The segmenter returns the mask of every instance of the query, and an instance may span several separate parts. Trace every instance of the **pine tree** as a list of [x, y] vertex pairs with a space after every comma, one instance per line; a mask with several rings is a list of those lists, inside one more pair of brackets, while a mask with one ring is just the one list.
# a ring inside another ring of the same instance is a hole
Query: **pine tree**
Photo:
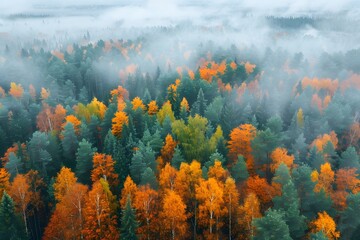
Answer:
[[265, 216], [261, 218], [255, 219], [253, 221], [256, 228], [256, 234], [254, 238], [252, 239], [257, 240], [261, 240], [265, 239], [270, 240], [276, 240], [280, 239], [285, 240], [291, 240], [292, 238], [290, 237], [288, 225], [286, 223], [284, 219], [284, 214], [280, 211], [269, 209], [265, 214]]
[[64, 162], [65, 166], [69, 167], [73, 169], [75, 168], [76, 161], [75, 163], [75, 161], [76, 157], [75, 157], [78, 144], [77, 136], [76, 136], [74, 128], [72, 123], [68, 122], [65, 126], [63, 132], [62, 130], [62, 135], [63, 137], [61, 142], [62, 144], [65, 161]]
[[122, 211], [121, 227], [121, 231], [120, 235], [122, 239], [133, 240], [137, 240], [138, 238], [136, 234], [138, 226], [139, 226], [138, 222], [136, 220], [135, 210], [132, 208], [130, 196], [128, 195], [125, 207]]
[[198, 93], [197, 98], [197, 99], [194, 103], [191, 110], [191, 115], [194, 116], [196, 114], [200, 114], [198, 115], [204, 116], [205, 110], [206, 110], [207, 102], [205, 98], [204, 99], [204, 94], [202, 89], [201, 87]]
[[178, 145], [175, 149], [172, 160], [171, 161], [171, 165], [177, 169], [179, 169], [182, 162], [184, 162], [184, 159], [182, 155], [181, 150]]
[[237, 182], [243, 181], [247, 179], [249, 176], [249, 175], [244, 158], [242, 155], [238, 155], [238, 159], [237, 161], [232, 167], [230, 171], [232, 176], [235, 180]]
[[299, 200], [296, 188], [290, 179], [287, 184], [282, 186], [282, 192], [281, 196], [278, 196], [273, 199], [274, 205], [274, 209], [281, 210], [284, 212], [284, 218], [289, 227], [290, 235], [293, 239], [299, 239], [304, 235], [304, 231], [306, 227], [305, 222], [305, 217], [302, 215], [300, 215], [300, 211]]
[[153, 171], [150, 167], [147, 167], [141, 175], [141, 180], [140, 184], [142, 185], [146, 185], [149, 184], [151, 188], [156, 190], [157, 188], [157, 180], [155, 175]]
[[79, 144], [79, 146], [76, 155], [76, 168], [75, 172], [78, 179], [81, 183], [85, 184], [89, 184], [91, 183], [90, 178], [90, 173], [92, 169], [93, 165], [92, 159], [93, 157], [95, 151], [96, 153], [96, 148], [92, 148], [92, 145], [87, 140], [83, 139]]
[[26, 236], [25, 229], [18, 215], [17, 214], [16, 216], [14, 203], [11, 197], [5, 192], [4, 192], [0, 205], [0, 233], [1, 239], [18, 239], [18, 240], [22, 239], [26, 239]]

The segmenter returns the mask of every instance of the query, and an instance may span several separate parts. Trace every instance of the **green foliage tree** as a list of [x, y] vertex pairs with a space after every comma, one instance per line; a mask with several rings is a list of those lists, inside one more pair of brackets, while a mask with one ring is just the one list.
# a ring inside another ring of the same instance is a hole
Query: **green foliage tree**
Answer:
[[61, 141], [63, 151], [64, 161], [64, 165], [73, 169], [75, 169], [76, 162], [75, 161], [76, 157], [76, 153], [78, 146], [78, 140], [72, 123], [68, 122], [65, 126], [63, 131], [62, 132], [63, 137]]
[[284, 219], [284, 213], [281, 211], [270, 209], [268, 210], [267, 210], [264, 217], [256, 219], [253, 220], [253, 225], [255, 226], [256, 230], [256, 234], [253, 239], [256, 240], [261, 240], [265, 239], [270, 240], [276, 240], [281, 239], [285, 240], [289, 240], [293, 239], [290, 236], [289, 228]]
[[76, 176], [77, 176], [79, 181], [84, 184], [89, 184], [91, 183], [90, 176], [93, 165], [93, 156], [96, 151], [96, 148], [92, 148], [92, 144], [83, 138], [81, 142], [79, 142], [79, 146], [76, 153], [76, 166], [75, 170]]
[[0, 205], [0, 235], [2, 239], [12, 239], [17, 240], [26, 239], [25, 227], [22, 223], [21, 219], [15, 212], [15, 206], [13, 201], [11, 197], [5, 192], [4, 192]]
[[133, 240], [137, 240], [138, 236], [136, 235], [137, 229], [139, 225], [136, 219], [136, 217], [135, 210], [132, 208], [130, 195], [129, 197], [128, 195], [125, 207], [122, 211], [121, 226], [121, 231], [120, 235], [122, 239]]

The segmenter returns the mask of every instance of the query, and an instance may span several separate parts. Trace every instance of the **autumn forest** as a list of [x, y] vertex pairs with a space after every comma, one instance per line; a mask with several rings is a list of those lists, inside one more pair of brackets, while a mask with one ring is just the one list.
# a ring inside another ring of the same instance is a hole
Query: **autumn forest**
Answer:
[[[0, 32], [0, 149], [0, 239], [129, 239], [238, 239], [271, 240], [309, 239], [313, 240], [360, 239], [360, 48], [351, 45], [331, 47], [337, 43], [318, 41], [321, 37], [304, 29], [312, 28], [324, 34], [323, 39], [332, 38], [332, 31], [340, 33], [339, 26], [325, 24], [329, 19], [302, 17], [286, 17], [268, 16], [260, 22], [267, 25], [266, 46], [256, 42], [244, 45], [235, 38], [250, 40], [244, 35], [236, 35], [238, 30], [225, 25], [208, 26], [180, 24], [176, 26], [116, 29], [116, 37], [85, 28], [78, 37], [59, 31], [49, 36], [38, 34], [25, 40]], [[17, 21], [30, 21], [31, 17], [10, 15]], [[298, 41], [298, 49], [290, 44]], [[320, 46], [313, 49], [305, 44]]]

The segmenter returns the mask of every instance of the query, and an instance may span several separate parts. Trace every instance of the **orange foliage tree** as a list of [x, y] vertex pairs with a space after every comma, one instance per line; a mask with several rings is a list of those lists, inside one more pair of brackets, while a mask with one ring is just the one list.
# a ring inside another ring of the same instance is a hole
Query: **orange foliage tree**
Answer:
[[93, 185], [91, 190], [86, 197], [85, 201], [84, 218], [84, 224], [83, 231], [84, 239], [107, 239], [112, 240], [119, 239], [119, 233], [117, 227], [116, 228], [117, 223], [116, 216], [111, 209], [111, 201], [108, 194], [107, 189], [101, 181], [96, 181]]
[[249, 192], [251, 193], [247, 194], [243, 205], [239, 207], [239, 223], [242, 229], [244, 229], [246, 232], [244, 239], [250, 237], [250, 240], [254, 235], [254, 227], [252, 223], [255, 218], [260, 218], [261, 216], [260, 207], [260, 203], [258, 198], [255, 193]]
[[293, 165], [294, 157], [293, 155], [288, 155], [288, 153], [286, 149], [284, 148], [276, 148], [271, 154], [271, 156], [272, 162], [270, 167], [273, 173], [278, 168], [281, 163], [283, 163], [290, 169], [291, 169]]
[[159, 177], [159, 183], [160, 187], [163, 191], [168, 190], [174, 190], [174, 187], [178, 171], [174, 168], [168, 163], [166, 163], [165, 167], [161, 169], [161, 171]]
[[84, 184], [76, 183], [70, 186], [63, 198], [61, 202], [57, 203], [55, 210], [51, 217], [49, 222], [45, 230], [43, 240], [51, 239], [83, 239], [84, 214], [85, 198], [87, 194], [88, 188]]
[[23, 86], [22, 88], [21, 84], [17, 84], [13, 82], [12, 83], [11, 81], [10, 86], [9, 94], [13, 97], [17, 99], [18, 99], [22, 98], [24, 91]]
[[338, 141], [336, 133], [333, 131], [331, 131], [330, 134], [326, 134], [318, 136], [313, 142], [312, 141], [311, 147], [316, 146], [317, 150], [319, 151], [323, 151], [323, 149], [329, 141], [332, 143], [335, 149], [337, 148]]
[[238, 127], [233, 129], [230, 134], [230, 140], [228, 141], [229, 155], [233, 162], [234, 164], [239, 155], [243, 155], [246, 160], [247, 168], [251, 173], [254, 167], [254, 160], [252, 154], [251, 141], [255, 138], [256, 134], [256, 129], [253, 125], [249, 124], [243, 124]]
[[91, 173], [91, 178], [94, 183], [102, 178], [105, 179], [109, 184], [111, 188], [116, 188], [119, 182], [118, 179], [118, 174], [115, 173], [114, 165], [115, 163], [111, 156], [109, 155], [99, 153], [95, 153], [93, 157], [93, 169]]
[[214, 165], [210, 167], [209, 166], [208, 176], [209, 178], [213, 178], [217, 180], [220, 185], [223, 185], [228, 177], [229, 176], [229, 172], [222, 167], [222, 163], [220, 161], [216, 160], [215, 159]]
[[0, 168], [0, 199], [2, 199], [3, 193], [4, 191], [8, 191], [10, 186], [10, 175], [5, 168]]
[[125, 180], [123, 190], [122, 188], [121, 194], [120, 205], [121, 209], [123, 209], [125, 208], [128, 196], [130, 196], [131, 204], [134, 205], [134, 201], [135, 195], [138, 189], [136, 185], [129, 175], [128, 175]]
[[81, 121], [75, 116], [73, 115], [69, 115], [65, 117], [65, 124], [64, 122], [62, 126], [63, 130], [64, 128], [68, 122], [72, 123], [73, 126], [76, 134], [79, 134], [80, 130]]
[[163, 228], [164, 234], [165, 239], [186, 239], [187, 235], [187, 228], [188, 230], [186, 219], [187, 221], [186, 207], [181, 198], [178, 194], [173, 191], [167, 191], [163, 200], [162, 210], [159, 215], [161, 219], [161, 225], [164, 229]]
[[315, 192], [319, 192], [323, 189], [327, 194], [331, 194], [333, 189], [332, 190], [332, 185], [334, 182], [334, 178], [335, 174], [331, 167], [330, 163], [324, 163], [326, 164], [322, 164], [320, 168], [320, 173], [317, 172], [317, 170], [314, 170], [311, 175], [312, 180], [313, 182], [317, 182], [314, 189]]
[[269, 203], [276, 194], [276, 189], [271, 185], [267, 182], [265, 178], [261, 178], [257, 175], [248, 178], [247, 182], [246, 180], [247, 193], [255, 193], [263, 205], [264, 204]]
[[235, 181], [235, 180], [230, 177], [228, 177], [225, 182], [224, 189], [224, 195], [223, 195], [225, 206], [227, 210], [228, 216], [227, 220], [228, 226], [228, 239], [233, 239], [233, 232], [235, 228], [236, 230], [237, 223], [239, 203], [239, 193], [236, 186]]
[[158, 108], [157, 104], [155, 100], [151, 101], [150, 102], [148, 105], [148, 114], [150, 115], [154, 115], [158, 112]]
[[133, 106], [133, 110], [137, 110], [139, 108], [143, 110], [145, 110], [145, 106], [142, 101], [139, 97], [135, 97], [132, 101], [133, 102], [131, 102]]
[[340, 236], [340, 232], [336, 231], [336, 224], [334, 220], [324, 211], [325, 212], [319, 212], [318, 214], [318, 218], [312, 222], [311, 223], [311, 232], [316, 232], [323, 231], [329, 240], [336, 239], [338, 239]]
[[9, 191], [10, 195], [13, 199], [14, 200], [17, 211], [21, 213], [23, 218], [24, 223], [26, 232], [28, 235], [27, 214], [27, 209], [30, 202], [33, 194], [30, 190], [30, 187], [27, 181], [25, 176], [21, 174], [18, 174], [14, 179], [10, 187]]
[[62, 167], [59, 173], [58, 172], [53, 188], [54, 186], [54, 193], [55, 199], [59, 202], [61, 202], [66, 193], [70, 187], [76, 183], [77, 179], [75, 176], [75, 175], [71, 170], [70, 168]]
[[135, 196], [134, 202], [135, 210], [136, 208], [137, 219], [140, 223], [138, 230], [138, 234], [140, 235], [140, 239], [147, 239], [156, 238], [157, 234], [156, 233], [156, 221], [158, 213], [158, 193], [154, 190], [149, 187], [149, 185], [144, 186], [140, 186]]
[[113, 135], [119, 138], [121, 137], [121, 135], [123, 127], [124, 124], [128, 124], [128, 117], [125, 112], [121, 111], [119, 111], [115, 113], [115, 117], [112, 120], [112, 131]]
[[196, 189], [196, 198], [199, 202], [199, 217], [198, 215], [199, 222], [203, 227], [208, 228], [208, 236], [212, 238], [214, 233], [213, 229], [214, 223], [216, 227], [216, 232], [218, 232], [221, 226], [221, 222], [219, 220], [225, 213], [224, 209], [223, 188], [218, 184], [217, 180], [213, 178], [209, 178], [209, 179], [205, 181], [201, 181], [199, 185]]
[[174, 152], [177, 145], [177, 143], [170, 134], [168, 134], [165, 139], [165, 143], [161, 150], [161, 156], [157, 159], [159, 172], [162, 169], [166, 163], [170, 163], [170, 162], [173, 157]]

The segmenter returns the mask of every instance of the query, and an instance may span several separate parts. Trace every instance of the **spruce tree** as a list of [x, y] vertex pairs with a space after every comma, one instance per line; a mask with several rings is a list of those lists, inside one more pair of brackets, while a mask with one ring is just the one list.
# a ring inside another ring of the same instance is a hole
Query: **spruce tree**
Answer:
[[5, 240], [6, 239], [12, 239], [17, 240], [26, 239], [26, 235], [24, 226], [21, 221], [20, 216], [16, 215], [14, 203], [11, 197], [5, 192], [4, 192], [0, 205], [0, 238]]
[[139, 225], [137, 221], [136, 220], [135, 210], [132, 208], [131, 203], [131, 199], [129, 195], [128, 194], [125, 207], [122, 211], [121, 228], [121, 237], [122, 239], [133, 240], [137, 240], [138, 238], [136, 234], [137, 229]]
[[253, 223], [256, 228], [256, 234], [254, 238], [252, 239], [257, 240], [261, 240], [265, 239], [270, 240], [278, 240], [280, 239], [285, 240], [289, 240], [293, 239], [290, 236], [289, 232], [289, 228], [284, 219], [284, 213], [281, 211], [270, 209], [265, 213], [265, 216], [261, 218], [255, 219], [254, 218]]
[[79, 181], [84, 184], [89, 184], [91, 183], [90, 179], [90, 175], [93, 165], [92, 158], [93, 160], [93, 155], [96, 150], [96, 148], [92, 148], [92, 144], [87, 141], [87, 140], [83, 139], [79, 144], [76, 155], [76, 167], [75, 171], [76, 175], [77, 176]]

